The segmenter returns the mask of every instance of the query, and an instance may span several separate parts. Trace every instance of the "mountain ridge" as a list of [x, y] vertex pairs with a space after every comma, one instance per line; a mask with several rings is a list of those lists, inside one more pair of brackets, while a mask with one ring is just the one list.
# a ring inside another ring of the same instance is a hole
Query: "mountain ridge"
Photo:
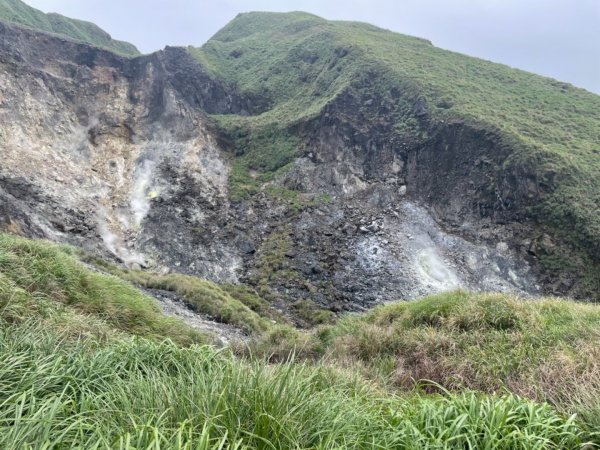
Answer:
[[134, 45], [124, 41], [115, 40], [106, 32], [91, 22], [69, 18], [57, 13], [44, 13], [19, 0], [0, 0], [0, 20], [20, 26], [24, 26], [38, 31], [60, 35], [110, 50], [125, 56], [137, 56], [141, 54]]

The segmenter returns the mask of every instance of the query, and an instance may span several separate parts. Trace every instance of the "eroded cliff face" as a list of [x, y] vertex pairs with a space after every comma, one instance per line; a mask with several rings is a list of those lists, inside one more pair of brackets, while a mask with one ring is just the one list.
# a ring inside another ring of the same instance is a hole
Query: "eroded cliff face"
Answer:
[[[284, 263], [286, 269], [298, 272], [302, 280], [309, 280], [308, 296], [324, 302], [336, 299], [335, 305], [345, 309], [344, 304], [362, 307], [397, 298], [413, 298], [433, 292], [459, 288], [490, 291], [511, 291], [529, 295], [539, 292], [535, 263], [528, 253], [534, 226], [521, 216], [521, 208], [528, 197], [536, 198], [538, 193], [517, 186], [511, 193], [518, 198], [518, 206], [501, 204], [498, 188], [503, 182], [496, 169], [509, 154], [494, 134], [463, 123], [430, 124], [425, 114], [418, 115], [424, 135], [415, 140], [398, 133], [392, 124], [382, 121], [372, 124], [353, 113], [367, 104], [374, 116], [387, 107], [370, 98], [362, 98], [358, 92], [347, 92], [339, 96], [308, 129], [302, 157], [297, 160], [293, 168], [278, 180], [281, 185], [304, 192], [326, 192], [332, 200], [301, 213], [291, 228], [287, 258]], [[307, 295], [298, 290], [294, 296]]]
[[[75, 244], [106, 257], [151, 270], [175, 270], [223, 282], [246, 282], [282, 304], [306, 298], [336, 310], [360, 309], [382, 301], [414, 297], [442, 290], [460, 288], [538, 293], [535, 271], [524, 256], [530, 224], [515, 221], [518, 211], [505, 202], [490, 168], [507, 156], [492, 135], [463, 124], [427, 125], [426, 111], [414, 110], [429, 135], [418, 142], [402, 142], [389, 124], [366, 126], [349, 113], [359, 99], [344, 94], [299, 132], [304, 143], [293, 166], [250, 200], [231, 202], [228, 192], [231, 154], [206, 114], [250, 114], [261, 109], [260, 99], [244, 98], [206, 73], [183, 49], [168, 48], [155, 54], [128, 59], [89, 46], [0, 24], [0, 225], [4, 230]], [[511, 193], [518, 196], [538, 195], [526, 187]], [[284, 194], [293, 192], [293, 202]]]
[[[145, 230], [145, 220], [154, 203], [166, 203], [183, 189], [195, 188], [197, 202], [226, 209], [228, 166], [218, 149], [203, 113], [190, 98], [181, 95], [168, 68], [187, 53], [174, 49], [135, 59], [126, 59], [98, 49], [45, 35], [1, 25], [2, 73], [0, 79], [0, 116], [3, 126], [0, 136], [2, 191], [1, 217], [6, 228], [25, 233], [73, 243], [112, 254], [128, 264], [155, 265], [162, 261], [171, 262], [168, 256], [155, 254], [154, 234]], [[212, 87], [197, 75], [195, 89], [201, 89], [206, 102], [212, 101]], [[165, 235], [172, 236], [173, 247], [178, 248], [177, 229], [155, 229], [157, 242]], [[235, 258], [219, 254], [218, 265], [235, 265]], [[184, 252], [193, 254], [194, 250], [189, 244]], [[170, 214], [183, 214], [166, 206]], [[192, 213], [203, 216], [202, 207]]]

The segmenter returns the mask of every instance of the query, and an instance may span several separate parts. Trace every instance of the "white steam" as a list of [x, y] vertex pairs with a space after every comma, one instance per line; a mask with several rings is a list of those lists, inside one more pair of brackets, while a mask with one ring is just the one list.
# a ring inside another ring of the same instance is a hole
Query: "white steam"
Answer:
[[98, 230], [101, 237], [107, 249], [112, 253], [119, 256], [118, 248], [120, 247], [119, 242], [119, 238], [110, 230], [108, 225], [105, 219], [106, 215], [104, 208], [100, 208], [98, 212]]
[[110, 229], [110, 227], [106, 219], [106, 210], [100, 206], [98, 213], [97, 219], [98, 225], [98, 230], [106, 248], [113, 254], [129, 266], [136, 264], [142, 266], [146, 264], [146, 261], [143, 255], [133, 252], [127, 248], [122, 239]]
[[430, 283], [435, 285], [439, 290], [451, 290], [460, 287], [460, 283], [456, 275], [446, 264], [439, 255], [434, 248], [430, 247], [420, 251], [417, 256], [418, 268], [424, 278], [429, 280]]
[[146, 260], [143, 255], [133, 251], [135, 240], [136, 228], [139, 232], [140, 225], [150, 209], [150, 199], [158, 194], [152, 190], [152, 177], [156, 164], [150, 160], [145, 160], [136, 167], [134, 172], [132, 186], [129, 192], [129, 207], [122, 208], [113, 203], [110, 215], [104, 207], [99, 206], [97, 218], [99, 232], [106, 248], [121, 260], [129, 265], [138, 264], [142, 266], [146, 265]]
[[150, 209], [150, 199], [152, 195], [150, 191], [151, 178], [155, 167], [155, 163], [149, 160], [145, 160], [135, 171], [135, 179], [130, 198], [130, 202], [131, 212], [133, 216], [135, 225], [139, 227]]

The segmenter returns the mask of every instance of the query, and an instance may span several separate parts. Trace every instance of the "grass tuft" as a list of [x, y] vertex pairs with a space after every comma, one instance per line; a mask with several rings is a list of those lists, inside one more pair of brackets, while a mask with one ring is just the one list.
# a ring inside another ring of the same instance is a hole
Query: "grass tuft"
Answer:
[[290, 448], [305, 449], [408, 449], [439, 448], [552, 449], [579, 448], [588, 437], [574, 419], [560, 416], [547, 405], [537, 404], [510, 395], [486, 396], [473, 393], [433, 395], [413, 394], [407, 396], [383, 395], [371, 385], [337, 370], [292, 363], [269, 366], [261, 362], [245, 362], [206, 346], [179, 347], [170, 342], [158, 343], [139, 339], [118, 341], [97, 349], [82, 341], [68, 344], [59, 336], [31, 322], [19, 327], [7, 325], [0, 328], [0, 448], [195, 449], [242, 448], [247, 449]]
[[177, 320], [164, 316], [155, 300], [143, 294], [128, 283], [116, 277], [95, 272], [84, 266], [76, 257], [72, 248], [41, 241], [35, 241], [0, 233], [0, 310], [5, 320], [18, 321], [33, 316], [47, 316], [54, 312], [59, 304], [79, 314], [95, 317], [105, 322], [114, 329], [141, 336], [163, 339], [168, 336], [175, 341], [184, 344], [190, 344], [196, 342], [206, 342], [206, 337]]

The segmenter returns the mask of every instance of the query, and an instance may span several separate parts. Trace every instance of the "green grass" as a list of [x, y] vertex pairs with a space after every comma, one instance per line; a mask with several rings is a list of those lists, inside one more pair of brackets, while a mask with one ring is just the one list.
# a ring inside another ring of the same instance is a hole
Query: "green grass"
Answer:
[[394, 303], [378, 307], [367, 313], [345, 316], [334, 325], [322, 327], [308, 333], [284, 333], [276, 331], [256, 343], [253, 352], [269, 356], [274, 360], [284, 360], [291, 351], [310, 359], [323, 359], [362, 371], [367, 377], [400, 389], [412, 389], [426, 379], [450, 390], [472, 389], [490, 393], [508, 391], [540, 401], [551, 401], [567, 414], [576, 413], [586, 416], [588, 421], [600, 429], [599, 341], [600, 337], [600, 306], [555, 299], [524, 300], [504, 294], [471, 294], [463, 292], [451, 292], [414, 301]]
[[[268, 318], [274, 310], [253, 291], [242, 285], [219, 286], [176, 274], [161, 277], [137, 271], [121, 271], [120, 276], [140, 284], [176, 292], [190, 301], [208, 305], [235, 320], [246, 320], [258, 341], [238, 357], [229, 351], [198, 344], [207, 340], [176, 320], [163, 317], [155, 303], [122, 279], [90, 270], [77, 259], [81, 254], [70, 247], [0, 234], [0, 449], [66, 448], [97, 449], [290, 449], [462, 449], [466, 448], [525, 449], [579, 448], [587, 441], [600, 443], [600, 396], [598, 339], [600, 327], [600, 307], [555, 300], [528, 302], [502, 295], [450, 293], [410, 303], [387, 304], [363, 315], [352, 315], [309, 332], [299, 332], [286, 323], [273, 324]], [[298, 302], [298, 310], [314, 311], [314, 306]], [[118, 269], [107, 263], [98, 265], [105, 271]], [[304, 360], [288, 360], [293, 351]]]
[[280, 226], [272, 231], [264, 240], [257, 253], [256, 264], [256, 274], [252, 275], [255, 280], [257, 285], [266, 289], [269, 282], [274, 281], [299, 280], [299, 274], [292, 268], [289, 258], [286, 257], [286, 252], [290, 251], [293, 245], [292, 238], [291, 227], [287, 226]]
[[300, 300], [292, 304], [292, 309], [297, 317], [299, 317], [302, 321], [310, 326], [314, 326], [331, 323], [335, 322], [335, 314], [331, 311], [321, 308], [312, 301], [307, 299], [308, 300]]
[[40, 31], [62, 35], [106, 49], [125, 56], [135, 56], [140, 54], [136, 47], [129, 43], [112, 39], [110, 35], [94, 24], [89, 22], [68, 18], [59, 14], [53, 13], [46, 14], [41, 11], [31, 7], [19, 0], [0, 0], [0, 20], [31, 28]]
[[600, 96], [558, 81], [479, 59], [436, 48], [427, 41], [380, 29], [364, 23], [327, 21], [309, 14], [297, 13], [251, 13], [239, 15], [201, 48], [190, 48], [190, 52], [214, 76], [222, 79], [248, 98], [261, 98], [261, 103], [251, 116], [226, 115], [213, 117], [222, 130], [233, 141], [235, 154], [231, 179], [231, 194], [234, 199], [248, 198], [289, 166], [304, 143], [302, 139], [327, 106], [347, 93], [364, 100], [364, 106], [342, 113], [362, 131], [384, 120], [394, 124], [395, 135], [389, 139], [417, 146], [426, 140], [427, 129], [420, 125], [412, 110], [417, 99], [427, 105], [432, 128], [451, 122], [467, 123], [494, 133], [511, 154], [498, 163], [497, 172], [530, 172], [551, 188], [551, 193], [533, 205], [519, 205], [520, 211], [551, 229], [574, 250], [562, 250], [560, 256], [569, 259], [575, 273], [588, 273], [581, 280], [580, 295], [596, 298], [599, 286], [600, 236], [600, 177]]
[[86, 316], [93, 322], [97, 320], [104, 322], [108, 327], [106, 333], [119, 331], [161, 340], [168, 337], [181, 344], [207, 341], [207, 337], [193, 330], [181, 322], [164, 316], [155, 300], [143, 294], [129, 284], [115, 277], [94, 272], [85, 267], [75, 256], [75, 250], [69, 247], [4, 234], [0, 234], [0, 311], [6, 320], [18, 321], [28, 317], [48, 317], [67, 308], [67, 313], [52, 319], [54, 323], [71, 318]]
[[234, 152], [237, 156], [233, 162], [230, 178], [230, 196], [232, 200], [241, 200], [246, 199], [257, 193], [262, 185], [273, 180], [276, 176], [285, 171], [296, 155], [296, 150], [300, 143], [299, 139], [277, 125], [273, 124], [254, 126], [251, 121], [243, 117], [221, 115], [223, 116], [212, 116], [219, 127], [234, 143]]
[[174, 273], [164, 275], [138, 270], [129, 270], [95, 259], [90, 259], [83, 256], [84, 259], [88, 259], [98, 267], [126, 281], [145, 288], [163, 290], [173, 292], [182, 298], [191, 309], [197, 312], [208, 315], [220, 322], [233, 325], [251, 334], [259, 334], [267, 332], [277, 323], [281, 325], [288, 324], [287, 319], [275, 310], [254, 291], [243, 285], [219, 284], [193, 276]]
[[533, 403], [510, 395], [486, 396], [473, 393], [434, 395], [413, 394], [401, 396], [382, 392], [356, 378], [330, 368], [288, 363], [272, 366], [259, 362], [245, 362], [206, 346], [180, 347], [172, 343], [125, 339], [98, 347], [86, 341], [67, 341], [59, 334], [30, 322], [18, 327], [3, 324], [0, 329], [0, 447], [7, 449], [69, 448], [76, 449], [320, 449], [535, 449], [576, 449], [590, 438], [575, 419], [562, 416], [546, 405]]

